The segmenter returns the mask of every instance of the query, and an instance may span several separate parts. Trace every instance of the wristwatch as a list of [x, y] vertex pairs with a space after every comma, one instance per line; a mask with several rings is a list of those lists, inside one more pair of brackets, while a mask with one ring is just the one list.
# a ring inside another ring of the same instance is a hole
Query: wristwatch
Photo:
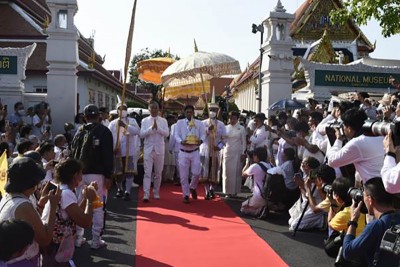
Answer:
[[349, 222], [348, 220], [348, 226], [354, 226], [356, 229], [358, 227], [358, 223], [355, 221], [350, 220]]

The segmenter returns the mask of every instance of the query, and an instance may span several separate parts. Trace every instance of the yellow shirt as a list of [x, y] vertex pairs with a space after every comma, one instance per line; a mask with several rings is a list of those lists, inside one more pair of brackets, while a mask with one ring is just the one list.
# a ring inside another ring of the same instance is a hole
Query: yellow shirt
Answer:
[[[340, 211], [333, 217], [329, 223], [329, 226], [334, 230], [339, 232], [346, 231], [347, 231], [348, 226], [347, 224], [348, 222], [351, 218], [351, 212], [350, 207], [345, 207], [344, 209]], [[365, 214], [361, 213], [357, 223], [358, 223], [358, 226], [356, 230], [356, 236], [358, 236], [363, 230], [365, 226], [366, 218]]]

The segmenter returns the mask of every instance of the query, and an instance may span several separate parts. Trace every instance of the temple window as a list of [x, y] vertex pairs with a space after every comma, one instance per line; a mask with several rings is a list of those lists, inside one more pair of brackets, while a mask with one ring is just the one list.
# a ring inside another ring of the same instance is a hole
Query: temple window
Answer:
[[67, 10], [60, 10], [58, 13], [58, 24], [59, 28], [66, 29], [67, 29], [68, 21], [68, 15], [67, 17], [68, 13]]

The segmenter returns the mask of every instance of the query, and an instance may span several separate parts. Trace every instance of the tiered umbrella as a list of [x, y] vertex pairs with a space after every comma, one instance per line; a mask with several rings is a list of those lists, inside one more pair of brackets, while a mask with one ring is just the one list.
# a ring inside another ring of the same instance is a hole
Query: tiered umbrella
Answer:
[[[239, 62], [233, 58], [224, 54], [198, 51], [196, 44], [195, 45], [195, 52], [187, 57], [177, 61], [169, 66], [163, 73], [161, 77], [161, 80], [165, 88], [165, 98], [174, 98], [180, 96], [188, 96], [186, 95], [197, 96], [210, 92], [205, 92], [205, 86], [204, 82], [214, 77], [220, 77], [226, 75], [232, 75], [241, 73]], [[202, 91], [193, 90], [191, 86], [186, 87], [184, 86], [197, 84], [200, 83]]]
[[143, 81], [148, 83], [152, 83], [156, 85], [160, 85], [161, 83], [161, 76], [164, 71], [173, 63], [175, 62], [175, 59], [168, 57], [160, 57], [156, 58], [153, 58], [137, 62], [137, 70], [139, 74], [139, 79]]

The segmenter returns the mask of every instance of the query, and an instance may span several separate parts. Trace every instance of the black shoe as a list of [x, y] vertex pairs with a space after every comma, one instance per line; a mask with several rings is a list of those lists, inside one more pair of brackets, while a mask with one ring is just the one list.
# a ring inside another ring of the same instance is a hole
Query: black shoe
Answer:
[[207, 191], [205, 196], [205, 200], [210, 200], [211, 199], [211, 195], [209, 191]]
[[186, 205], [187, 204], [190, 203], [189, 198], [189, 196], [184, 196], [183, 201]]
[[123, 191], [118, 189], [118, 190], [115, 196], [118, 198], [124, 197], [123, 196]]
[[195, 189], [190, 189], [191, 195], [193, 199], [197, 199], [197, 193]]
[[125, 191], [123, 199], [126, 201], [127, 201], [131, 200], [130, 195], [127, 191], [126, 193]]
[[214, 197], [216, 197], [213, 189], [210, 189], [210, 192], [209, 190], [211, 198], [214, 199], [216, 198]]
[[143, 198], [143, 202], [146, 203], [150, 202], [149, 201], [149, 199], [147, 198]]

